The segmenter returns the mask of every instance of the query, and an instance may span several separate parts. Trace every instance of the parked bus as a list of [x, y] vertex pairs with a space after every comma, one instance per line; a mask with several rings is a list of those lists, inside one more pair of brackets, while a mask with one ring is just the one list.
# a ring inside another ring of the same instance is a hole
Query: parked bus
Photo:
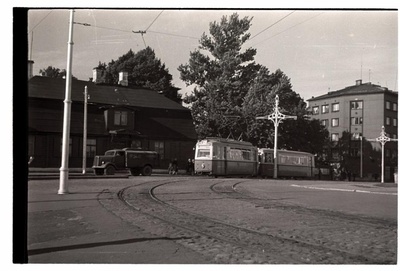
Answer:
[[236, 175], [257, 176], [257, 148], [248, 142], [217, 138], [207, 138], [196, 143], [195, 156], [195, 174], [207, 174], [217, 176]]
[[[314, 178], [318, 174], [318, 170], [315, 167], [314, 155], [310, 153], [294, 151], [282, 150], [277, 150], [277, 164], [278, 168], [277, 177], [310, 178]], [[266, 148], [260, 148], [258, 153], [259, 155], [259, 167], [258, 174], [263, 177], [273, 177], [274, 169], [274, 150]]]

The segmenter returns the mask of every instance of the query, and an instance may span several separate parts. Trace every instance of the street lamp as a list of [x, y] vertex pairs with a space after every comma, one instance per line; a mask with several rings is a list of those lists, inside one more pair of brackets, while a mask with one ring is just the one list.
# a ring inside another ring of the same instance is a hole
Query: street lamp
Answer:
[[297, 116], [288, 116], [283, 114], [279, 112], [279, 99], [278, 95], [276, 95], [275, 100], [275, 105], [274, 112], [268, 116], [256, 117], [256, 120], [265, 119], [267, 119], [273, 121], [275, 129], [274, 136], [274, 169], [273, 178], [276, 179], [277, 177], [278, 168], [277, 163], [277, 157], [278, 131], [278, 127], [281, 122], [285, 119], [292, 119], [297, 120]]
[[376, 141], [381, 143], [381, 150], [382, 148], [381, 155], [381, 183], [384, 183], [384, 146], [386, 142], [391, 141], [397, 141], [397, 139], [393, 139], [386, 136], [385, 128], [383, 125], [381, 131], [380, 136], [374, 139], [368, 139], [368, 141]]

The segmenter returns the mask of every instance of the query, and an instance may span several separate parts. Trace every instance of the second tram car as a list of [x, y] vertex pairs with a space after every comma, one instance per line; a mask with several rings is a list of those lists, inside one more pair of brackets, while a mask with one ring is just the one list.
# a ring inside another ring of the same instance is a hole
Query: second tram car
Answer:
[[[308, 178], [314, 178], [317, 170], [315, 167], [314, 155], [310, 153], [294, 151], [282, 150], [277, 150], [277, 159], [278, 170], [277, 174], [278, 178], [281, 177]], [[274, 149], [262, 148], [259, 151], [259, 169], [258, 174], [264, 177], [272, 177], [274, 169]]]
[[216, 176], [235, 175], [246, 175], [257, 176], [257, 148], [248, 142], [217, 138], [207, 138], [196, 143], [195, 158], [195, 170], [196, 174], [207, 174]]

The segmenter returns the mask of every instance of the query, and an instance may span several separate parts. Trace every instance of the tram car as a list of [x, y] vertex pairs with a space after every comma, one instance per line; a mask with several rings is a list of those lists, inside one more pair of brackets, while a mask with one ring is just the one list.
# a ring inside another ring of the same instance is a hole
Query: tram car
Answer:
[[[277, 150], [277, 165], [278, 169], [277, 176], [279, 178], [286, 178], [290, 177], [297, 178], [314, 178], [317, 173], [318, 175], [318, 169], [315, 168], [315, 164], [314, 155], [310, 153], [294, 151], [282, 150]], [[259, 148], [258, 151], [258, 159], [259, 161], [258, 174], [263, 177], [273, 177], [274, 169], [274, 150], [267, 148]]]
[[257, 163], [258, 165], [257, 157], [258, 149], [248, 142], [219, 138], [207, 138], [197, 142], [195, 150], [195, 156], [194, 169], [196, 174], [206, 174], [216, 176], [238, 175], [249, 176], [257, 176]]

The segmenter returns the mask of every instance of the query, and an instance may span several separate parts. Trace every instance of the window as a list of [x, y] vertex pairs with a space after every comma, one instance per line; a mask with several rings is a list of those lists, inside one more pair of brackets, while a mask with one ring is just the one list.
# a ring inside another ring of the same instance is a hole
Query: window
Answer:
[[391, 102], [390, 101], [386, 101], [385, 103], [385, 107], [387, 110], [391, 110]]
[[397, 139], [397, 134], [393, 134], [392, 137], [393, 139]]
[[397, 127], [397, 118], [393, 118], [392, 121], [393, 126], [396, 127]]
[[325, 127], [328, 127], [329, 126], [329, 122], [328, 119], [323, 119], [325, 120], [321, 120], [321, 124]]
[[157, 153], [158, 152], [160, 159], [164, 159], [164, 142], [162, 141], [155, 141], [154, 144], [154, 149]]
[[361, 117], [351, 117], [351, 125], [361, 125], [363, 122], [363, 118]]
[[386, 121], [385, 124], [389, 126], [391, 125], [391, 118], [390, 117], [386, 117]]
[[127, 125], [127, 112], [125, 111], [115, 111], [114, 114], [114, 124], [117, 125]]
[[131, 144], [131, 148], [135, 149], [139, 149], [143, 146], [142, 145], [140, 140], [132, 140]]
[[336, 103], [332, 104], [332, 112], [338, 112], [339, 110], [339, 103]]
[[339, 119], [337, 118], [333, 118], [331, 121], [331, 126], [334, 127], [335, 127], [339, 126]]
[[362, 137], [362, 133], [352, 133], [352, 135], [351, 139], [354, 140], [360, 140]]
[[321, 108], [322, 114], [329, 113], [329, 105], [322, 105]]
[[338, 141], [339, 139], [339, 134], [337, 133], [332, 133], [331, 136], [331, 141]]
[[96, 139], [87, 139], [86, 153], [87, 157], [94, 157], [96, 154]]
[[319, 106], [315, 106], [313, 107], [312, 108], [312, 114], [314, 115], [318, 115], [319, 113]]
[[395, 110], [397, 113], [397, 103], [393, 103], [393, 108], [392, 108], [394, 112]]
[[361, 109], [363, 108], [363, 102], [361, 101], [353, 101], [350, 103], [351, 107], [352, 110]]

